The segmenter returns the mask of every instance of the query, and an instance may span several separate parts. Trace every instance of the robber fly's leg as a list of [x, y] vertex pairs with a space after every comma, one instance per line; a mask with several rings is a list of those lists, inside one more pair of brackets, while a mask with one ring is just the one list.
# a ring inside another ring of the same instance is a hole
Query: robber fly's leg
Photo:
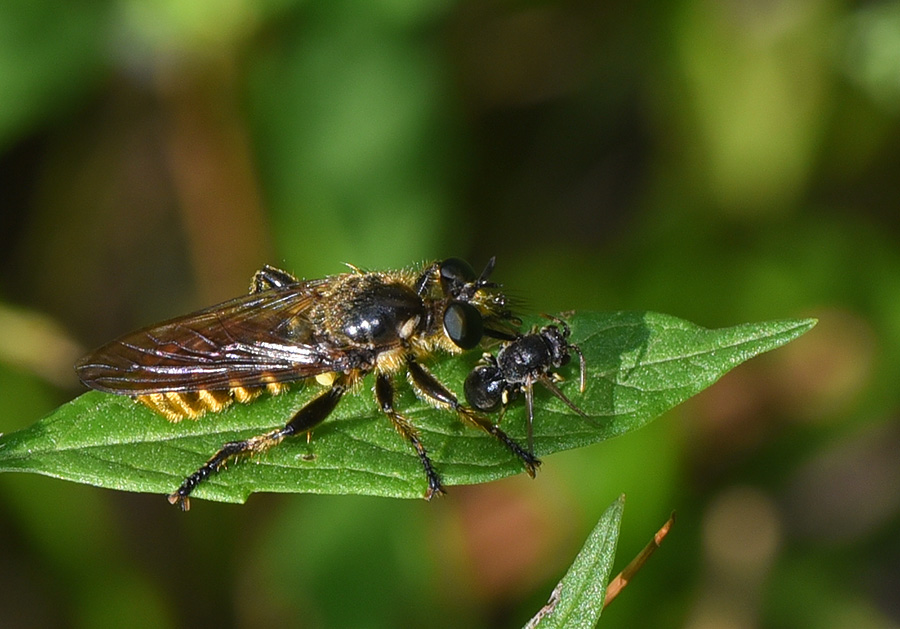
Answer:
[[251, 282], [250, 293], [255, 294], [266, 290], [286, 287], [298, 283], [299, 280], [291, 274], [275, 267], [266, 265], [254, 274]]
[[244, 440], [227, 443], [202, 466], [196, 471], [185, 479], [180, 487], [168, 496], [168, 501], [172, 504], [178, 504], [182, 510], [189, 510], [189, 496], [195, 488], [236, 456], [249, 453], [261, 453], [276, 445], [288, 436], [307, 433], [323, 421], [334, 409], [346, 390], [347, 386], [343, 378], [338, 378], [329, 389], [312, 400], [299, 410], [284, 427]]
[[436, 282], [439, 278], [438, 270], [439, 270], [441, 263], [439, 262], [435, 262], [421, 273], [414, 286], [416, 293], [421, 296], [425, 295], [432, 284]]
[[375, 383], [375, 394], [379, 407], [389, 418], [398, 432], [412, 445], [420, 459], [428, 481], [428, 488], [424, 497], [429, 500], [435, 495], [445, 494], [440, 478], [433, 465], [419, 437], [418, 431], [410, 424], [408, 420], [396, 411], [393, 404], [394, 389], [391, 377], [387, 374], [379, 373]]
[[451, 392], [411, 356], [407, 356], [407, 362], [408, 372], [413, 383], [420, 393], [436, 403], [455, 410], [463, 420], [495, 437], [524, 462], [528, 475], [534, 477], [540, 462], [532, 453], [524, 449], [497, 426], [489, 420], [467, 407], [459, 403], [455, 395]]

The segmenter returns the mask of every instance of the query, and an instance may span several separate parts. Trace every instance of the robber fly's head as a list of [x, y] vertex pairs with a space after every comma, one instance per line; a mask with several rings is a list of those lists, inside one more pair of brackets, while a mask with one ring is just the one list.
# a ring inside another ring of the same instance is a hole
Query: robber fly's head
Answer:
[[480, 275], [476, 275], [474, 269], [465, 261], [459, 258], [448, 258], [436, 264], [436, 271], [445, 306], [441, 315], [443, 332], [455, 345], [462, 349], [473, 349], [485, 336], [504, 339], [512, 338], [511, 333], [501, 328], [520, 324], [507, 308], [507, 297], [499, 290], [501, 286], [489, 280], [495, 264], [495, 258], [492, 257]]

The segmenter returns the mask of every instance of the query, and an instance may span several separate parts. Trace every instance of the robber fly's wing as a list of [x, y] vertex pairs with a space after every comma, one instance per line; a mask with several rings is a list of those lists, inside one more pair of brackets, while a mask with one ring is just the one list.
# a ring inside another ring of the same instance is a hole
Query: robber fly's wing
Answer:
[[169, 391], [223, 390], [238, 386], [251, 387], [269, 383], [293, 381], [341, 369], [344, 364], [346, 351], [322, 343], [307, 315], [316, 298], [316, 286], [322, 281], [312, 281], [258, 292], [127, 334], [103, 346], [80, 360], [75, 367], [78, 376], [88, 387], [114, 393], [132, 395]]

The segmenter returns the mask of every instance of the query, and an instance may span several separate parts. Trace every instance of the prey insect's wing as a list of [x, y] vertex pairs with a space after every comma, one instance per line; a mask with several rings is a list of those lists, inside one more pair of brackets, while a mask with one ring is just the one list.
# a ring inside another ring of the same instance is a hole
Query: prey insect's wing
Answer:
[[132, 395], [170, 391], [223, 390], [238, 386], [253, 387], [275, 382], [287, 382], [342, 369], [346, 360], [346, 350], [332, 347], [318, 339], [307, 313], [317, 297], [317, 288], [324, 280], [315, 280], [257, 292], [122, 336], [81, 359], [75, 366], [79, 378], [91, 388], [114, 393]]

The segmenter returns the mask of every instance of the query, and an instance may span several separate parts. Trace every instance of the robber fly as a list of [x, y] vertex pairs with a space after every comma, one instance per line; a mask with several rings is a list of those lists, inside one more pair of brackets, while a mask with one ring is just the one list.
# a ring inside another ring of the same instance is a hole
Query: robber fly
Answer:
[[484, 336], [511, 341], [520, 322], [509, 311], [506, 297], [489, 278], [496, 262], [492, 257], [480, 276], [462, 259], [451, 258], [414, 269], [370, 273], [351, 266], [351, 272], [304, 281], [268, 265], [254, 275], [248, 295], [128, 334], [105, 345], [80, 360], [74, 368], [82, 382], [92, 389], [129, 396], [173, 421], [219, 412], [234, 401], [248, 402], [263, 392], [279, 394], [292, 382], [314, 378], [331, 384], [303, 407], [284, 426], [250, 438], [227, 443], [168, 496], [170, 502], [188, 510], [191, 491], [235, 456], [264, 452], [290, 436], [306, 434], [326, 419], [342, 398], [369, 373], [375, 373], [374, 395], [379, 408], [417, 452], [427, 478], [426, 499], [443, 492], [441, 481], [414, 426], [394, 406], [394, 377], [404, 369], [418, 396], [437, 406], [454, 410], [466, 422], [493, 435], [521, 460], [532, 477], [540, 462], [487, 419], [463, 404], [420, 363], [438, 352], [457, 353], [476, 347]]
[[471, 370], [464, 383], [464, 391], [467, 402], [475, 409], [484, 412], [504, 411], [508, 404], [523, 391], [526, 399], [528, 451], [533, 454], [533, 422], [534, 418], [533, 385], [538, 381], [573, 411], [593, 425], [593, 420], [564, 394], [555, 383], [563, 380], [553, 369], [564, 366], [570, 362], [572, 352], [578, 355], [580, 366], [580, 392], [585, 391], [585, 359], [579, 347], [569, 341], [570, 329], [566, 322], [558, 318], [547, 316], [559, 325], [549, 325], [518, 337], [505, 343], [495, 356], [489, 353], [484, 354], [482, 363]]

